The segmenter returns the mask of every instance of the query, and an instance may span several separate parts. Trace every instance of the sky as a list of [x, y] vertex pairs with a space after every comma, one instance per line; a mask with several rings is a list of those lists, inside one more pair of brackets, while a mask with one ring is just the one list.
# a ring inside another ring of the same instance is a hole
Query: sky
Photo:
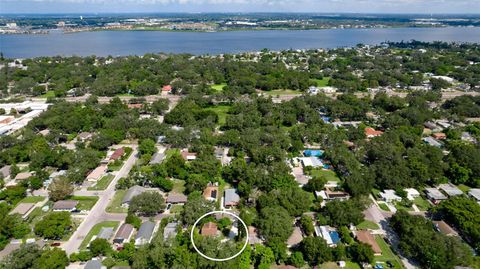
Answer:
[[0, 14], [13, 13], [124, 13], [147, 12], [151, 13], [162, 12], [186, 12], [190, 13], [201, 12], [301, 12], [328, 13], [415, 13], [419, 14], [442, 13], [480, 13], [480, 0], [0, 0]]

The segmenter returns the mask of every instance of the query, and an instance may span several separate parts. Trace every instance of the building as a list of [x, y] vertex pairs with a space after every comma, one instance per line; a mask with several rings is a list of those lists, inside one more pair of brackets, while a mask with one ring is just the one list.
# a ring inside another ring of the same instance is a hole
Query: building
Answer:
[[320, 197], [324, 200], [322, 201], [331, 201], [335, 200], [344, 201], [349, 199], [350, 197], [351, 196], [347, 193], [342, 191], [333, 191], [328, 188], [325, 188], [327, 189], [318, 192], [317, 190], [315, 193], [316, 197]]
[[152, 164], [158, 164], [162, 163], [162, 162], [165, 158], [166, 157], [164, 153], [157, 152], [153, 154], [152, 158], [149, 163]]
[[361, 231], [356, 231], [356, 233], [355, 234], [358, 241], [369, 245], [371, 246], [375, 256], [379, 256], [383, 254], [382, 253], [381, 249], [375, 239], [373, 235], [368, 231], [364, 230], [359, 230]]
[[96, 238], [104, 239], [108, 241], [113, 237], [114, 231], [112, 227], [102, 227]]
[[8, 214], [19, 214], [24, 219], [28, 217], [28, 213], [29, 215], [33, 210], [35, 207], [35, 203], [20, 203]]
[[170, 222], [172, 223], [169, 223], [165, 226], [163, 234], [164, 238], [164, 240], [166, 240], [170, 238], [174, 238], [177, 234], [177, 229], [178, 223], [174, 222]]
[[166, 202], [172, 204], [185, 204], [187, 201], [187, 196], [183, 194], [177, 193], [169, 193], [168, 198], [167, 196]]
[[407, 193], [407, 199], [411, 201], [413, 201], [415, 198], [420, 197], [420, 193], [416, 189], [412, 188], [407, 188], [403, 190]]
[[288, 239], [287, 242], [287, 247], [291, 248], [297, 246], [303, 239], [303, 237], [301, 229], [299, 227], [295, 226], [292, 233]]
[[337, 232], [335, 231], [330, 231], [329, 227], [325, 226], [314, 226], [315, 234], [318, 237], [322, 237], [326, 242], [328, 246], [333, 247], [340, 241], [340, 239]]
[[384, 190], [384, 191], [379, 193], [379, 195], [383, 201], [390, 203], [394, 202], [398, 202], [402, 201], [402, 198], [396, 194], [394, 190]]
[[9, 165], [5, 165], [7, 166], [3, 166], [0, 170], [0, 177], [4, 179], [6, 179], [10, 177], [10, 172], [11, 166]]
[[0, 125], [6, 125], [14, 121], [15, 119], [15, 117], [13, 116], [9, 116], [1, 115], [0, 118]]
[[138, 103], [136, 104], [127, 104], [128, 109], [142, 109], [144, 106], [144, 104]]
[[123, 223], [117, 231], [113, 240], [114, 243], [118, 244], [122, 244], [126, 242], [129, 242], [132, 236], [134, 229], [134, 228], [131, 224]]
[[85, 265], [84, 269], [106, 269], [107, 267], [102, 265], [101, 261], [95, 258], [92, 258], [94, 259], [88, 261]]
[[86, 180], [91, 182], [95, 182], [99, 180], [105, 174], [107, 170], [107, 166], [103, 164], [102, 164], [96, 168], [87, 175]]
[[446, 184], [441, 184], [437, 187], [445, 193], [450, 197], [462, 195], [463, 193], [459, 188], [454, 185], [450, 183]]
[[114, 161], [120, 159], [125, 153], [125, 151], [123, 147], [119, 148], [117, 148], [110, 157], [110, 160]]
[[66, 211], [71, 212], [76, 210], [76, 206], [77, 206], [79, 202], [75, 200], [62, 200], [54, 203], [53, 208], [52, 206], [53, 211]]
[[382, 135], [383, 133], [382, 131], [378, 131], [370, 127], [366, 127], [364, 131], [367, 138], [372, 138], [377, 137]]
[[92, 133], [88, 132], [80, 132], [82, 133], [78, 134], [77, 139], [78, 140], [82, 142], [84, 142], [92, 138]]
[[136, 236], [135, 241], [135, 246], [141, 246], [150, 243], [153, 237], [156, 228], [156, 224], [155, 223], [150, 221], [143, 222]]
[[445, 235], [450, 236], [458, 236], [458, 233], [450, 226], [445, 222], [443, 221], [433, 221], [434, 227], [437, 231]]
[[146, 191], [147, 191], [147, 189], [141, 186], [136, 185], [129, 188], [125, 194], [122, 200], [122, 206], [124, 207], [128, 207], [133, 197], [134, 197]]
[[240, 201], [240, 197], [237, 193], [235, 189], [226, 189], [224, 192], [224, 207], [233, 207], [238, 205]]
[[319, 158], [315, 157], [302, 157], [298, 159], [301, 161], [303, 167], [307, 167], [309, 166], [313, 168], [316, 168], [323, 167], [323, 163]]
[[314, 86], [310, 86], [307, 91], [309, 93], [307, 94], [316, 95], [320, 92], [320, 89], [318, 87]]
[[433, 135], [432, 133], [433, 138], [437, 140], [445, 140], [447, 137], [445, 133], [434, 133]]
[[172, 86], [170, 85], [166, 85], [162, 87], [162, 92], [170, 93], [172, 90]]
[[430, 136], [427, 137], [423, 138], [422, 140], [427, 144], [434, 147], [440, 148], [444, 145], [438, 141], [437, 140]]
[[30, 172], [21, 172], [16, 175], [15, 180], [16, 181], [24, 180], [30, 178], [33, 174]]
[[448, 199], [447, 198], [442, 192], [435, 188], [425, 188], [425, 192], [427, 197], [432, 203], [437, 204], [444, 200]]
[[181, 153], [182, 158], [186, 161], [191, 161], [195, 160], [197, 155], [196, 153], [188, 152], [188, 150], [182, 150]]
[[474, 189], [470, 189], [470, 191], [468, 193], [469, 196], [473, 198], [479, 203], [480, 203], [480, 189], [476, 188], [472, 188]]
[[261, 244], [263, 244], [264, 241], [262, 240], [258, 234], [257, 229], [253, 226], [248, 226], [248, 230], [249, 238], [248, 243], [249, 241], [250, 245]]
[[201, 235], [206, 236], [216, 236], [218, 233], [218, 228], [216, 223], [212, 222], [209, 222], [205, 224], [202, 226], [201, 232]]
[[212, 201], [216, 201], [218, 198], [219, 190], [218, 183], [212, 183], [210, 182], [205, 189], [203, 193], [203, 197], [207, 200]]

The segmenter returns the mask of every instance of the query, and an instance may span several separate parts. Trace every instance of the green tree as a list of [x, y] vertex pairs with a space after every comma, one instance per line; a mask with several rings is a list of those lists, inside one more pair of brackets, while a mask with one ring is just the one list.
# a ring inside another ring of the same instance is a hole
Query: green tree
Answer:
[[106, 256], [112, 252], [112, 249], [110, 244], [106, 239], [100, 238], [96, 238], [96, 239], [91, 242], [90, 241], [89, 249], [93, 256]]
[[31, 268], [36, 269], [62, 269], [67, 267], [69, 263], [69, 259], [64, 251], [58, 248], [52, 248], [54, 249], [49, 249], [43, 252], [41, 256], [36, 260], [34, 266]]
[[214, 203], [211, 202], [204, 199], [200, 192], [194, 192], [189, 195], [186, 203], [184, 206], [182, 213], [182, 220], [185, 224], [192, 225], [200, 217], [206, 213], [212, 211], [214, 208]]
[[35, 224], [34, 231], [36, 235], [41, 236], [47, 239], [61, 239], [68, 231], [72, 227], [72, 223], [71, 218], [69, 212], [53, 212], [48, 214], [41, 220]]
[[331, 250], [328, 246], [324, 239], [320, 237], [307, 237], [302, 240], [300, 246], [300, 250], [303, 254], [304, 259], [312, 266], [321, 264], [325, 262], [332, 261], [333, 259]]
[[356, 243], [348, 247], [348, 252], [352, 259], [354, 261], [358, 263], [367, 263], [371, 264], [373, 262], [374, 258], [374, 253], [371, 246], [367, 244], [363, 243], [359, 242], [361, 243]]
[[145, 139], [141, 141], [139, 145], [139, 150], [142, 156], [143, 155], [153, 155], [156, 151], [155, 145], [155, 141], [154, 141], [150, 139]]
[[289, 258], [289, 262], [288, 263], [298, 268], [304, 267], [305, 263], [302, 252], [296, 251], [294, 252], [293, 252]]
[[129, 208], [129, 213], [138, 214], [144, 216], [153, 216], [157, 214], [162, 212], [165, 208], [165, 201], [163, 197], [157, 192], [152, 191], [147, 191], [133, 197], [130, 203]]
[[306, 215], [302, 215], [302, 216], [300, 219], [300, 224], [304, 233], [308, 236], [309, 236], [313, 235], [314, 231], [314, 228], [313, 221], [311, 217]]
[[35, 244], [22, 244], [19, 249], [15, 250], [6, 257], [0, 262], [0, 268], [11, 269], [28, 269], [33, 268], [36, 262], [42, 254], [42, 252], [39, 247]]
[[261, 210], [260, 215], [258, 219], [258, 226], [260, 233], [266, 238], [267, 242], [272, 241], [276, 241], [285, 242], [291, 234], [293, 230], [293, 219], [284, 208], [277, 206], [272, 207], [267, 207]]
[[73, 186], [71, 182], [65, 177], [59, 177], [55, 179], [54, 179], [48, 187], [49, 192], [49, 196], [51, 200], [56, 201], [63, 200], [69, 196], [73, 193]]

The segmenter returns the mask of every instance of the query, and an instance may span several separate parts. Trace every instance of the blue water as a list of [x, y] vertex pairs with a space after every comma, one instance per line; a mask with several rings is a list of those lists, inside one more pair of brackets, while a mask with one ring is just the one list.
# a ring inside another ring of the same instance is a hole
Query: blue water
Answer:
[[324, 152], [321, 150], [312, 150], [308, 149], [304, 151], [304, 156], [307, 157], [320, 157], [322, 156]]
[[76, 55], [82, 56], [95, 55], [101, 56], [136, 55], [161, 52], [170, 53], [210, 54], [235, 53], [249, 51], [256, 51], [266, 48], [273, 50], [292, 49], [327, 48], [354, 46], [359, 43], [368, 44], [378, 44], [385, 41], [408, 41], [413, 39], [424, 41], [473, 42], [480, 43], [480, 28], [452, 28], [401, 28], [379, 29], [337, 29], [301, 31], [295, 30], [241, 31], [207, 33], [195, 32], [127, 31], [101, 31], [66, 34], [55, 32], [45, 35], [0, 35], [0, 50], [7, 57], [20, 58], [61, 55], [65, 56]]
[[338, 233], [339, 232], [334, 231], [330, 231], [329, 233], [332, 240], [333, 244], [338, 244], [336, 243], [340, 242], [340, 237]]

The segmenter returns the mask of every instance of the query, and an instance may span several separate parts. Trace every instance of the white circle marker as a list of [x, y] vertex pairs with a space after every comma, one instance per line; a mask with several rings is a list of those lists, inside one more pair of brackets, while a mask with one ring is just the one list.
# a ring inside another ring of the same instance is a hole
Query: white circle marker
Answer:
[[[190, 237], [192, 244], [195, 250], [203, 257], [209, 260], [219, 262], [227, 261], [235, 258], [241, 254], [244, 251], [248, 244], [248, 240], [249, 236], [248, 232], [248, 228], [247, 226], [241, 218], [234, 214], [230, 212], [224, 211], [212, 211], [205, 214], [198, 219], [196, 221], [193, 226], [191, 230]], [[219, 214], [217, 213], [227, 214], [232, 216], [236, 218], [241, 222], [245, 229], [246, 233], [246, 238], [245, 243], [240, 251], [234, 255], [230, 257], [220, 259], [216, 258], [213, 258], [206, 255], [199, 250], [195, 244], [193, 236], [194, 234], [194, 230], [200, 220], [207, 216], [214, 214]]]

